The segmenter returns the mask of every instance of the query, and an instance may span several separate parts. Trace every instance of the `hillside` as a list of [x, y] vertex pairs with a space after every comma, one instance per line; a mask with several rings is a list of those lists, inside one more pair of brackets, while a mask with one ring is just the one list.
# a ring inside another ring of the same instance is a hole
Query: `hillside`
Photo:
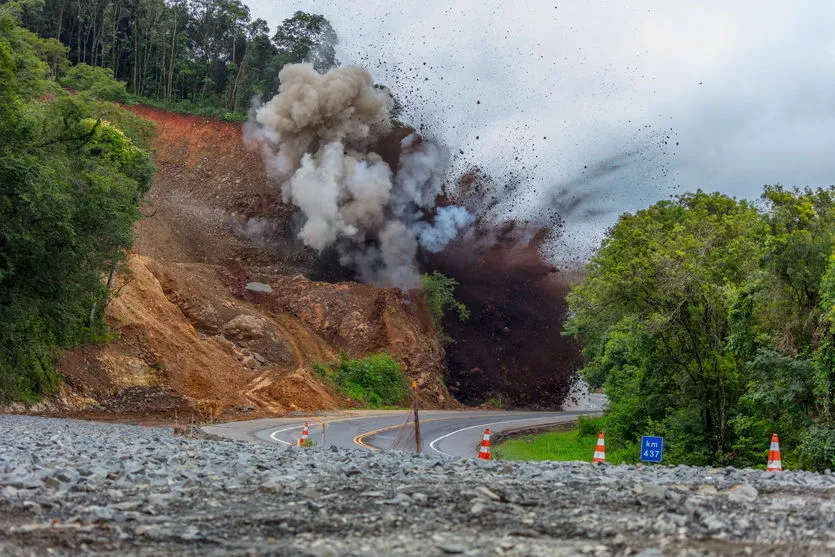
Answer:
[[[421, 299], [394, 289], [381, 289], [350, 282], [315, 282], [306, 277], [341, 278], [318, 265], [316, 253], [300, 244], [292, 235], [292, 211], [270, 187], [259, 154], [245, 151], [239, 124], [140, 107], [133, 110], [157, 123], [157, 135], [153, 144], [157, 172], [136, 230], [137, 240], [125, 273], [120, 274], [106, 315], [116, 338], [106, 345], [85, 347], [65, 353], [59, 368], [66, 380], [58, 397], [44, 406], [101, 412], [155, 412], [170, 415], [269, 412], [332, 409], [347, 402], [312, 374], [313, 363], [337, 360], [341, 350], [355, 357], [386, 350], [404, 365], [407, 374], [418, 382], [421, 397], [428, 406], [454, 405], [443, 384], [443, 348]], [[246, 287], [251, 281], [271, 286], [272, 292], [251, 291]]]

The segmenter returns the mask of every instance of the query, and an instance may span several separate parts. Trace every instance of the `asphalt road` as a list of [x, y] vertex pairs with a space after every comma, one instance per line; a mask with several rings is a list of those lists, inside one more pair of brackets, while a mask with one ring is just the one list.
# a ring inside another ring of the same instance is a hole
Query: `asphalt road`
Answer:
[[[347, 411], [316, 416], [232, 422], [202, 428], [208, 433], [242, 441], [257, 441], [290, 445], [298, 443], [305, 421], [309, 424], [310, 436], [316, 444], [323, 446], [334, 445], [343, 448], [364, 448], [370, 450], [387, 450], [393, 448], [393, 443], [408, 417], [406, 410], [385, 411]], [[420, 411], [424, 454], [451, 457], [476, 457], [485, 427], [494, 433], [521, 428], [562, 423], [575, 421], [578, 416], [600, 413], [606, 398], [592, 394], [590, 401], [583, 408], [557, 412], [499, 411]], [[408, 445], [396, 448], [412, 448]]]

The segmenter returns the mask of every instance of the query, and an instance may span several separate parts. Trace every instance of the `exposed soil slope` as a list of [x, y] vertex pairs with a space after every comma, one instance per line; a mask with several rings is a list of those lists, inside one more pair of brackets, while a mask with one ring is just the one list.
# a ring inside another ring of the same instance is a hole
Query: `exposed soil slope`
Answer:
[[[267, 180], [260, 156], [243, 148], [241, 125], [138, 106], [134, 111], [158, 123], [158, 135], [154, 143], [157, 174], [137, 230], [137, 242], [126, 272], [120, 277], [106, 315], [118, 338], [104, 346], [90, 346], [65, 353], [60, 366], [68, 381], [56, 401], [67, 407], [119, 412], [146, 411], [215, 414], [223, 412], [279, 412], [335, 408], [347, 402], [312, 374], [312, 363], [336, 360], [342, 350], [355, 357], [388, 349], [403, 364], [409, 376], [417, 380], [427, 406], [454, 405], [443, 384], [443, 349], [421, 299], [404, 296], [400, 291], [379, 289], [354, 283], [323, 283], [306, 279], [329, 274], [318, 262], [317, 254], [298, 243], [293, 232], [293, 212]], [[272, 293], [249, 291], [246, 286], [252, 280], [272, 286]]]
[[245, 265], [272, 266], [286, 273], [303, 272], [315, 265], [316, 254], [296, 240], [292, 228], [292, 206], [281, 203], [279, 192], [269, 183], [261, 156], [244, 149], [241, 124], [177, 113], [137, 105], [133, 111], [157, 123], [157, 135], [153, 144], [157, 172], [153, 186], [147, 197], [150, 206], [143, 211], [147, 216], [137, 226], [136, 252], [159, 260], [216, 264], [234, 260]]
[[[131, 259], [128, 274], [122, 275], [123, 286], [108, 308], [108, 318], [119, 338], [104, 346], [95, 346], [67, 353], [63, 360], [62, 370], [71, 386], [94, 399], [105, 401], [102, 407], [116, 411], [132, 411], [136, 401], [120, 401], [118, 394], [128, 387], [159, 387], [185, 398], [179, 406], [193, 404], [203, 413], [213, 414], [223, 409], [252, 407], [273, 411], [328, 408], [338, 405], [341, 399], [309, 377], [310, 360], [334, 358], [333, 350], [319, 338], [302, 329], [286, 335], [279, 315], [276, 319], [260, 314], [244, 301], [238, 301], [225, 292], [220, 269], [194, 264], [165, 264], [138, 256]], [[211, 333], [206, 326], [208, 315], [225, 322]], [[187, 280], [190, 287], [181, 293], [175, 287]], [[203, 322], [189, 319], [190, 314], [204, 318]], [[165, 399], [173, 407], [156, 410], [173, 409], [175, 398]], [[200, 290], [201, 296], [189, 295]]]

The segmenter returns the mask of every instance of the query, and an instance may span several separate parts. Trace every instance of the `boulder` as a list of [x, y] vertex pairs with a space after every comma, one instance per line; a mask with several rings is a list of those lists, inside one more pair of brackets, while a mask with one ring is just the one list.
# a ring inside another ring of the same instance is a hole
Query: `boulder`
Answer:
[[259, 339], [264, 337], [267, 332], [267, 323], [264, 319], [251, 315], [241, 314], [230, 320], [222, 326], [221, 331], [225, 338], [239, 342]]

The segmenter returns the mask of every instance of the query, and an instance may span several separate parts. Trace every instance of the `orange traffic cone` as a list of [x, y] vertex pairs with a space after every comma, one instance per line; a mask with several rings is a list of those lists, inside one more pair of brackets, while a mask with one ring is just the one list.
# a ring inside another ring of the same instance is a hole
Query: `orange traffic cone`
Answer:
[[490, 460], [490, 429], [485, 429], [481, 445], [478, 456], [479, 459]]
[[767, 471], [782, 471], [782, 466], [778, 435], [775, 432], [772, 436], [767, 466]]
[[601, 431], [599, 434], [595, 451], [592, 462], [594, 463], [599, 462], [605, 462], [605, 450], [604, 433]]
[[299, 446], [303, 447], [308, 446], [309, 442], [309, 431], [308, 424], [309, 423], [305, 422], [301, 437], [299, 441]]

